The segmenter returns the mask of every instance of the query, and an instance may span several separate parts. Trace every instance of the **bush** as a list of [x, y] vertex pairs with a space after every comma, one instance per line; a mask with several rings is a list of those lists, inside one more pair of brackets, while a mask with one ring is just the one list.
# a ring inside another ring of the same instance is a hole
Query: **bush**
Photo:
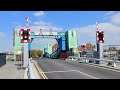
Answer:
[[43, 55], [43, 51], [39, 50], [31, 50], [31, 57], [41, 57]]

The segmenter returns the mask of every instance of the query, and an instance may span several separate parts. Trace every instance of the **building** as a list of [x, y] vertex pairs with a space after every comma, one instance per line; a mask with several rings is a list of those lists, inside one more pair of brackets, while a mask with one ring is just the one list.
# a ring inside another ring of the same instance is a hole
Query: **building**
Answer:
[[93, 58], [94, 57], [95, 59], [96, 56], [95, 45], [93, 45], [89, 43], [88, 43], [85, 45], [86, 44], [78, 46], [78, 52], [79, 52], [78, 56], [81, 57], [86, 57]]
[[85, 50], [87, 51], [83, 51], [81, 56], [83, 57], [92, 58], [96, 58], [97, 56], [97, 52], [92, 50]]
[[78, 46], [78, 51], [82, 51], [80, 52], [84, 51], [89, 50], [94, 50], [95, 49], [95, 45], [93, 45], [89, 43], [88, 43], [85, 45]]
[[52, 47], [52, 52], [55, 52], [57, 50], [58, 46], [57, 42], [56, 45], [55, 43]]

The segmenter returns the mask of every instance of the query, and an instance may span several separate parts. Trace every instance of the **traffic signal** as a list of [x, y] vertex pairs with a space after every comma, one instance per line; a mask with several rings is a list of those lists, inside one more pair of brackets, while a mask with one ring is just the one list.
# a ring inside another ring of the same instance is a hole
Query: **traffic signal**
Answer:
[[99, 38], [99, 40], [103, 40], [103, 33], [100, 32], [98, 36]]
[[104, 43], [104, 31], [97, 31], [97, 42], [100, 43]]
[[21, 29], [21, 43], [30, 43], [31, 42], [30, 33], [30, 29]]
[[28, 39], [29, 35], [28, 37], [29, 34], [27, 30], [25, 31], [23, 31], [23, 40], [28, 40]]

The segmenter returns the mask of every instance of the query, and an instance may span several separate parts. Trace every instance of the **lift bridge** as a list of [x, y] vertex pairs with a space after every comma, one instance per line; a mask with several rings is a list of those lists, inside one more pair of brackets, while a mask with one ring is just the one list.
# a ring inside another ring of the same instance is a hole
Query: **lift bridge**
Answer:
[[[34, 38], [45, 38], [52, 39], [56, 39], [56, 40], [58, 43], [58, 45], [60, 41], [58, 40], [62, 37], [65, 37], [65, 32], [31, 32], [31, 36], [32, 42]], [[29, 48], [30, 46], [30, 45], [33, 47], [42, 47], [40, 46], [44, 47], [44, 53], [46, 57], [53, 58], [58, 58], [58, 56], [60, 53], [60, 49], [58, 49], [54, 52], [53, 53], [49, 52], [51, 50], [52, 52], [52, 46], [49, 44], [33, 44], [31, 45], [31, 43], [29, 43]]]
[[[64, 32], [52, 32], [52, 30], [49, 32], [42, 32], [41, 28], [39, 33], [39, 31], [33, 31], [35, 32], [31, 31], [30, 33], [31, 33], [31, 43], [28, 44], [28, 50], [31, 51], [31, 47], [43, 47], [45, 49], [44, 52], [46, 56], [46, 57], [53, 58], [59, 58], [61, 53], [63, 52], [67, 52], [66, 53], [73, 48], [76, 48], [76, 50], [78, 46], [77, 43], [78, 45], [77, 40], [78, 42], [77, 37], [77, 31], [73, 30], [71, 30]], [[32, 41], [36, 38], [43, 38], [52, 39], [56, 39], [57, 43], [58, 43], [58, 47], [56, 51], [51, 53], [50, 51], [49, 53], [50, 47], [52, 52], [52, 46], [49, 47], [49, 44], [42, 44], [42, 42], [39, 42], [39, 45], [38, 43], [34, 44], [36, 43], [32, 43]], [[15, 32], [14, 35], [14, 40], [13, 40], [15, 44], [14, 47], [15, 45], [14, 51], [15, 49], [14, 54], [14, 59], [16, 59], [17, 51], [21, 52], [20, 51], [20, 47], [18, 50], [18, 46], [23, 46], [23, 43], [20, 43], [20, 37], [19, 33], [20, 29], [15, 29], [14, 32]]]

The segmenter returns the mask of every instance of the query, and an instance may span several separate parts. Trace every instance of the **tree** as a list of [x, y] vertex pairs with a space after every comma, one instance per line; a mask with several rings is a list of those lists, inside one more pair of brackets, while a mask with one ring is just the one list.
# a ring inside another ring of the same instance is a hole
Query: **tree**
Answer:
[[41, 50], [37, 50], [36, 52], [38, 57], [40, 57], [44, 54], [43, 53]]
[[36, 50], [31, 50], [31, 57], [37, 57]]
[[41, 57], [43, 55], [43, 51], [39, 50], [31, 50], [31, 57]]

